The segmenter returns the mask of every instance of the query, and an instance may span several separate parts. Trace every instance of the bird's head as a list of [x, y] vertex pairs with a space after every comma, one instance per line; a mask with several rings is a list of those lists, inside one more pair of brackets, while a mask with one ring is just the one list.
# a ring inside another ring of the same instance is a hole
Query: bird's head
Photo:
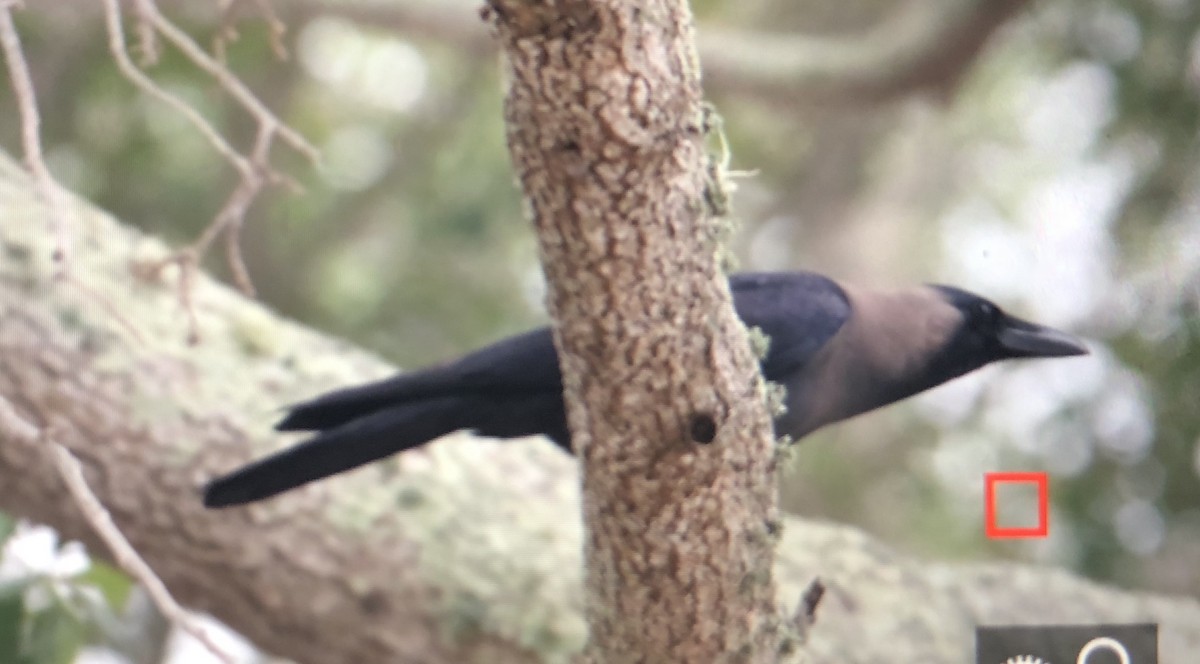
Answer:
[[783, 378], [788, 387], [788, 412], [783, 419], [783, 429], [797, 438], [820, 427], [912, 396], [992, 363], [1005, 359], [1066, 357], [1088, 353], [1081, 341], [1063, 332], [1016, 318], [986, 299], [954, 287], [936, 285], [889, 291], [873, 291], [842, 285], [852, 312], [840, 330], [796, 376]]
[[963, 374], [993, 362], [1007, 359], [1068, 357], [1087, 354], [1088, 350], [1081, 340], [1064, 332], [1023, 320], [1007, 313], [991, 301], [961, 289], [935, 284], [934, 291], [955, 310], [960, 321], [949, 330], [949, 334], [933, 361], [938, 372], [945, 372], [949, 377]]

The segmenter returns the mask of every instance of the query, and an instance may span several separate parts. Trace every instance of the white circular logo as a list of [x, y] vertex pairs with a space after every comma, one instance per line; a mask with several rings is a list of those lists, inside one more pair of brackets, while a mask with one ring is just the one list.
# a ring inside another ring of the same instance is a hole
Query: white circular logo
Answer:
[[1118, 657], [1120, 664], [1131, 664], [1131, 659], [1128, 651], [1120, 641], [1109, 637], [1099, 637], [1093, 639], [1084, 645], [1078, 655], [1076, 664], [1089, 664], [1089, 660], [1092, 653], [1101, 650], [1105, 650], [1114, 654]]

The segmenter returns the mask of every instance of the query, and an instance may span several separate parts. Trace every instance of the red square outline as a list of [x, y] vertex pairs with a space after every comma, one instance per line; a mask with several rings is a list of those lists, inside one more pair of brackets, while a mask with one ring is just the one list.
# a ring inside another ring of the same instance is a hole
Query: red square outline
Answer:
[[[985, 474], [985, 532], [988, 539], [1023, 539], [1044, 538], [1048, 536], [1049, 525], [1048, 514], [1048, 476], [1046, 472], [999, 472]], [[1029, 527], [1002, 528], [996, 524], [996, 487], [1000, 482], [1011, 483], [1032, 483], [1037, 485], [1038, 497], [1038, 518], [1037, 525]]]

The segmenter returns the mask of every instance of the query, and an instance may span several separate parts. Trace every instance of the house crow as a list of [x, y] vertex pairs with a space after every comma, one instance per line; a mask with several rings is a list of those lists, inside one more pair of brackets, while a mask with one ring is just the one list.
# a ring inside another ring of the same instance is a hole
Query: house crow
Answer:
[[[927, 286], [895, 291], [869, 291], [841, 284], [811, 272], [739, 274], [729, 280], [736, 312], [747, 326], [760, 328], [771, 340], [761, 366], [765, 378], [786, 386], [786, 411], [774, 421], [776, 434], [798, 439], [823, 426], [898, 401], [1001, 359], [1074, 356], [1088, 352], [1078, 340], [1066, 334], [1012, 317], [985, 299], [951, 286]], [[334, 392], [294, 406], [275, 428], [317, 432], [305, 441], [216, 479], [205, 488], [204, 505], [218, 507], [252, 502], [429, 442], [443, 435], [465, 429], [486, 436], [505, 438], [542, 434], [570, 452], [559, 364], [549, 328], [542, 328], [495, 343], [449, 363]]]

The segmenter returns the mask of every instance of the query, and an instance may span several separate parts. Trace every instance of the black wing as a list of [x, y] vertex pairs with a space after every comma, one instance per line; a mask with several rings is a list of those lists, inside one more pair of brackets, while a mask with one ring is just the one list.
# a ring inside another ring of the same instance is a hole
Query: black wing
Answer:
[[757, 327], [770, 337], [769, 352], [761, 365], [765, 379], [778, 382], [804, 366], [838, 331], [850, 316], [851, 310], [846, 294], [837, 283], [821, 275], [805, 272], [781, 273], [744, 273], [731, 276], [730, 283], [737, 314], [748, 327]]

